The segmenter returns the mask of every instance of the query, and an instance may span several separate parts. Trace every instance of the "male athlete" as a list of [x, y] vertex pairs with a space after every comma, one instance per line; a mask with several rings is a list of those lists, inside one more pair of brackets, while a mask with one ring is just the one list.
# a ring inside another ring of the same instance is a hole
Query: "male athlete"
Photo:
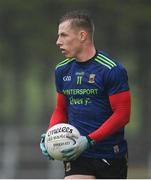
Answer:
[[[129, 122], [130, 116], [130, 92], [129, 90], [127, 72], [123, 66], [102, 52], [96, 49], [93, 42], [94, 26], [93, 22], [87, 14], [82, 12], [74, 11], [66, 14], [60, 19], [58, 31], [58, 38], [56, 43], [65, 57], [67, 58], [56, 66], [55, 74], [57, 94], [57, 101], [55, 110], [50, 120], [49, 128], [58, 123], [68, 123], [76, 127], [80, 132], [81, 136], [75, 146], [65, 149], [62, 152], [64, 159], [65, 179], [100, 179], [111, 178], [118, 179], [127, 178], [127, 143], [124, 137], [124, 126]], [[51, 159], [46, 150], [44, 144], [45, 135], [42, 134], [40, 146], [43, 154]]]

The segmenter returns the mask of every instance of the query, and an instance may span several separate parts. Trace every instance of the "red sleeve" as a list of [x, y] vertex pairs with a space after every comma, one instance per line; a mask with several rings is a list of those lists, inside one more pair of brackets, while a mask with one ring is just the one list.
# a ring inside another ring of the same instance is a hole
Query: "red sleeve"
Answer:
[[99, 128], [88, 135], [89, 137], [95, 141], [100, 141], [105, 138], [111, 135], [116, 132], [121, 128], [125, 126], [129, 121], [130, 117], [131, 102], [131, 98], [130, 93], [129, 91], [125, 91], [120, 93], [119, 93], [109, 96], [109, 99], [113, 113]]
[[48, 129], [56, 124], [61, 123], [66, 123], [68, 122], [67, 117], [67, 110], [66, 99], [64, 95], [60, 93], [57, 93], [57, 98], [56, 107], [50, 119], [50, 123]]

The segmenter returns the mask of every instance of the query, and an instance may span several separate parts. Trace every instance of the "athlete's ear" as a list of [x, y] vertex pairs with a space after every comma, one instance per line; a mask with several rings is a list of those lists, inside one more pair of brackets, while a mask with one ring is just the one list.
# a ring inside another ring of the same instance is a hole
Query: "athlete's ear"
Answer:
[[86, 40], [88, 33], [85, 31], [81, 30], [79, 33], [80, 37], [80, 41], [82, 42]]

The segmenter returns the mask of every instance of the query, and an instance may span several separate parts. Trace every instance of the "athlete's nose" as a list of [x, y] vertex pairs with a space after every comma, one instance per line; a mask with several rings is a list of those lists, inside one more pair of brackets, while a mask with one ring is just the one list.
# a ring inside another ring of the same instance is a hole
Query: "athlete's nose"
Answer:
[[60, 47], [62, 44], [62, 43], [59, 37], [58, 38], [56, 42], [56, 45]]

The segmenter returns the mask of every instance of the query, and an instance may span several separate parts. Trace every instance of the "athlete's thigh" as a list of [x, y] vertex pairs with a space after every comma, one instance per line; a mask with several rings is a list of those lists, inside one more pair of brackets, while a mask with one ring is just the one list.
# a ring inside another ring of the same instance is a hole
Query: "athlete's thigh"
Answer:
[[65, 177], [69, 179], [69, 178], [72, 179], [78, 179], [74, 176], [80, 175], [82, 179], [95, 179], [95, 170], [94, 170], [92, 165], [93, 163], [93, 159], [90, 158], [80, 157], [79, 158], [73, 161], [68, 161], [64, 162]]
[[95, 176], [87, 175], [69, 175], [71, 176], [67, 176], [63, 179], [96, 179]]

